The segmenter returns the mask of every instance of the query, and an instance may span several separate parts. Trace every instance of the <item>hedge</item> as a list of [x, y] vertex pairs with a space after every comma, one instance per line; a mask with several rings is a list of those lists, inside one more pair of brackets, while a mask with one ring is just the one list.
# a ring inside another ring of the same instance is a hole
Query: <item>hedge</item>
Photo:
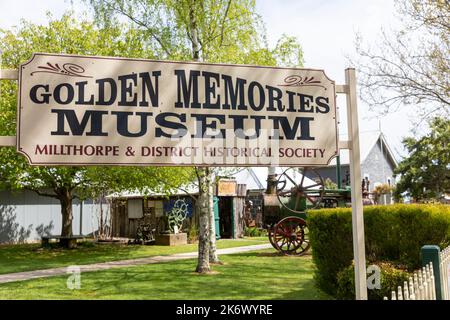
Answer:
[[[410, 205], [398, 204], [385, 206], [370, 206], [364, 207], [364, 213], [366, 256], [368, 264], [376, 262], [390, 262], [394, 265], [400, 266], [410, 271], [417, 269], [421, 266], [420, 255], [420, 248], [426, 244], [440, 245], [442, 249], [450, 244], [450, 205]], [[336, 296], [338, 288], [338, 273], [352, 265], [353, 257], [351, 208], [338, 208], [336, 209], [328, 209], [312, 210], [308, 212], [308, 224], [312, 249], [313, 259], [316, 265], [316, 272], [315, 276], [318, 286], [324, 291], [332, 295]]]
[[[403, 286], [404, 282], [408, 280], [410, 274], [404, 270], [398, 268], [388, 263], [375, 263], [380, 269], [381, 276], [380, 277], [380, 289], [376, 288], [368, 291], [368, 300], [383, 300], [384, 297], [391, 297], [392, 290], [398, 288], [398, 286]], [[340, 299], [351, 300], [355, 299], [355, 285], [354, 266], [353, 264], [340, 271], [337, 275], [337, 287], [336, 298]]]

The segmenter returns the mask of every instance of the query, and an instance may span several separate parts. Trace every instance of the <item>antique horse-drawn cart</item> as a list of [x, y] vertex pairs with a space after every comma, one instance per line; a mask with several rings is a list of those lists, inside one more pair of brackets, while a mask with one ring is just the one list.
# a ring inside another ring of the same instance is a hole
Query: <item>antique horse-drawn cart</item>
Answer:
[[[269, 240], [273, 247], [280, 252], [287, 255], [301, 255], [307, 252], [310, 246], [307, 224], [306, 225], [307, 216], [306, 211], [311, 209], [323, 207], [343, 207], [348, 205], [350, 201], [350, 189], [326, 189], [324, 181], [314, 168], [302, 167], [304, 168], [288, 168], [278, 175], [269, 176], [267, 193], [264, 196], [263, 224], [267, 227]], [[307, 171], [310, 178], [306, 177]]]

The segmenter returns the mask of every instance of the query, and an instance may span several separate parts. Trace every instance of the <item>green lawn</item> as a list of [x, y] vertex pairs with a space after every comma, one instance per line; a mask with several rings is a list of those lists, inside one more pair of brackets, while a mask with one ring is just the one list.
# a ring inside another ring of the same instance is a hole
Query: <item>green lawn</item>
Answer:
[[[12, 245], [0, 246], [0, 274], [51, 268], [73, 265], [89, 264], [94, 263], [154, 256], [197, 251], [197, 244], [191, 244], [171, 247], [165, 246], [124, 245], [96, 244], [92, 242], [80, 243], [77, 249], [60, 249], [58, 248], [46, 249], [41, 248], [39, 244], [34, 244]], [[217, 241], [217, 248], [226, 248], [259, 244], [268, 243], [267, 237], [256, 237], [236, 240], [224, 239]]]
[[215, 274], [199, 275], [193, 273], [196, 263], [193, 259], [134, 267], [112, 269], [104, 271], [81, 273], [81, 290], [68, 290], [66, 284], [67, 276], [61, 276], [0, 285], [0, 299], [221, 299], [326, 299], [330, 298], [315, 287], [313, 277], [314, 266], [310, 256], [298, 257], [281, 256], [272, 249], [259, 251], [220, 256], [225, 265], [217, 265], [213, 267]]

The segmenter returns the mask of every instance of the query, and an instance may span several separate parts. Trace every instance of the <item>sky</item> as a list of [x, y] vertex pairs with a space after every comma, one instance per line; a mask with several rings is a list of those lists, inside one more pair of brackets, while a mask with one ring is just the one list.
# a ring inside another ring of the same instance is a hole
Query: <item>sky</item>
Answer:
[[[393, 0], [256, 0], [257, 11], [261, 15], [266, 27], [269, 46], [274, 47], [278, 39], [284, 34], [297, 37], [303, 49], [305, 62], [304, 66], [308, 68], [323, 69], [330, 79], [336, 80], [336, 84], [344, 84], [344, 72], [347, 67], [356, 67], [349, 65], [346, 57], [354, 55], [354, 42], [357, 31], [366, 40], [372, 42], [376, 41], [382, 27], [391, 28], [399, 25], [395, 12]], [[35, 23], [43, 24], [47, 22], [46, 11], [51, 12], [54, 17], [60, 17], [65, 10], [72, 8], [79, 14], [86, 8], [79, 1], [61, 0], [0, 0], [0, 28], [9, 28], [20, 23], [20, 19], [25, 19]], [[398, 112], [382, 117], [377, 117], [376, 113], [370, 112], [364, 103], [358, 101], [359, 122], [360, 131], [382, 130], [397, 159], [406, 154], [401, 143], [402, 138], [411, 134], [413, 116], [405, 107]], [[346, 134], [346, 106], [345, 97], [338, 95], [337, 103], [339, 108], [340, 122], [339, 130], [341, 134]]]

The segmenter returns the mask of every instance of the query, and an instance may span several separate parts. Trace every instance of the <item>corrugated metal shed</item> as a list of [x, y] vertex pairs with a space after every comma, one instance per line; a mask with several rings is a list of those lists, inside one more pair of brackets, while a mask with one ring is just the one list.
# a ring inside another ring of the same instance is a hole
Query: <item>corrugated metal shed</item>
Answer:
[[[2, 190], [0, 193], [0, 243], [19, 241], [36, 241], [40, 240], [40, 236], [46, 233], [54, 235], [59, 235], [61, 230], [61, 211], [59, 202], [55, 199], [46, 197], [38, 196], [35, 192], [29, 191], [14, 192]], [[98, 230], [97, 212], [100, 208], [91, 201], [93, 200], [83, 201], [82, 210], [80, 202], [74, 200], [73, 207], [73, 234], [79, 235], [81, 230], [82, 234], [87, 235]], [[105, 212], [109, 212], [109, 207], [104, 204], [103, 208]]]

